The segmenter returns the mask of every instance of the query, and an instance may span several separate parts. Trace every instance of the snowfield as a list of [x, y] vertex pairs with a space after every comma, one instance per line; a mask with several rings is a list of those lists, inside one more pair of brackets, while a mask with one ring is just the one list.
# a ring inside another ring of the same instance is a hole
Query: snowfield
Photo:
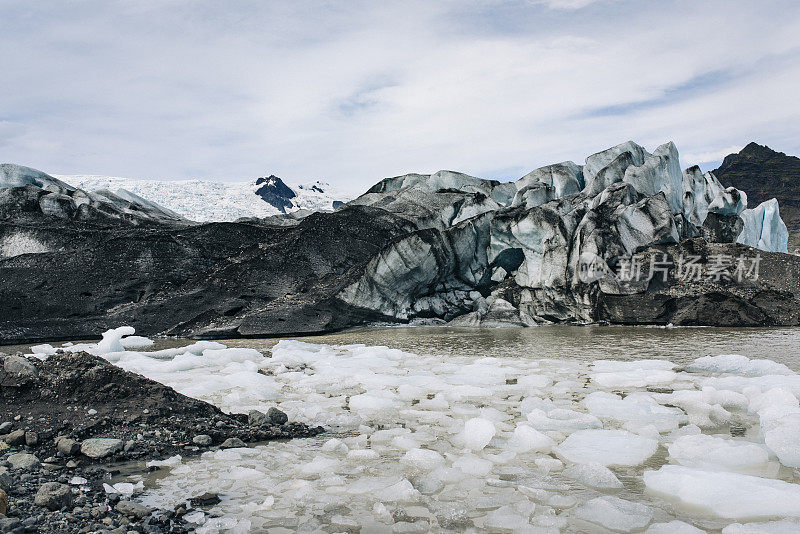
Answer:
[[[337, 346], [282, 340], [267, 355], [250, 348], [230, 348], [218, 342], [201, 341], [182, 348], [145, 352], [146, 340], [127, 327], [108, 331], [98, 344], [66, 346], [67, 350], [90, 350], [127, 370], [136, 372], [234, 412], [278, 406], [293, 420], [324, 425], [329, 432], [319, 437], [246, 448], [207, 451], [200, 458], [167, 460], [159, 477], [130, 476], [129, 484], [145, 483], [137, 498], [148, 505], [168, 507], [213, 488], [223, 500], [211, 510], [221, 516], [210, 520], [197, 513], [198, 533], [297, 530], [383, 532], [609, 532], [687, 533], [708, 531], [737, 532], [800, 532], [800, 486], [795, 468], [800, 464], [800, 376], [785, 366], [740, 355], [702, 357], [683, 369], [660, 359], [627, 362], [497, 357], [446, 357], [414, 354], [380, 346]], [[48, 344], [30, 349], [42, 359], [56, 350]]]
[[[281, 210], [271, 205], [254, 193], [259, 187], [254, 180], [249, 182], [222, 182], [206, 180], [186, 180], [182, 181], [146, 180], [88, 175], [56, 175], [57, 178], [75, 187], [89, 191], [108, 189], [114, 192], [122, 188], [177, 213], [187, 219], [200, 222], [223, 221], [234, 221], [243, 217], [264, 217], [281, 214]], [[333, 201], [349, 201], [348, 196], [334, 189], [328, 184], [320, 182], [305, 184], [287, 184], [297, 196], [290, 200], [296, 205], [287, 211], [295, 211], [305, 209], [314, 211], [333, 210]]]

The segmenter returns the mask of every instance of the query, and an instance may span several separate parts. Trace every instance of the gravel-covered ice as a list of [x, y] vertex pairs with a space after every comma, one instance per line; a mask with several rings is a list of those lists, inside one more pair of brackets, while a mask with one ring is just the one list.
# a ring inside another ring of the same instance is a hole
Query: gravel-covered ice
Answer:
[[[188, 498], [212, 490], [223, 500], [210, 510], [219, 517], [197, 516], [199, 532], [361, 531], [366, 532], [568, 532], [604, 529], [618, 532], [693, 533], [697, 526], [723, 532], [793, 532], [800, 517], [800, 488], [794, 468], [800, 466], [800, 376], [778, 363], [728, 355], [695, 358], [687, 367], [652, 359], [635, 361], [449, 356], [409, 353], [385, 347], [357, 345], [335, 346], [283, 340], [267, 351], [203, 341], [179, 348], [146, 352], [149, 342], [126, 327], [106, 331], [101, 342], [62, 346], [63, 350], [87, 350], [121, 366], [230, 411], [245, 412], [276, 406], [293, 420], [325, 426], [327, 433], [313, 439], [274, 442], [257, 447], [206, 451], [196, 459], [173, 458], [152, 464], [161, 467], [159, 475], [145, 481], [145, 492], [138, 498], [150, 506], [172, 507]], [[50, 344], [32, 347], [35, 357], [44, 358], [58, 349]]]

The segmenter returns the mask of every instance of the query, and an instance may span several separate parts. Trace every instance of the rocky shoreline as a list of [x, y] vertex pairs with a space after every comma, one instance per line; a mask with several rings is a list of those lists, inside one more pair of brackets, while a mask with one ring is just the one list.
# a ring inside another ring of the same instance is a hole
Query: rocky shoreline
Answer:
[[153, 532], [189, 532], [184, 516], [217, 503], [219, 498], [212, 493], [178, 503], [170, 510], [151, 510], [130, 499], [135, 489], [129, 484], [109, 484], [121, 465], [138, 462], [142, 465], [177, 455], [187, 457], [218, 448], [244, 447], [248, 443], [318, 435], [323, 429], [289, 421], [284, 413], [274, 408], [265, 413], [253, 411], [248, 414], [227, 414], [210, 404], [184, 396], [159, 383], [121, 369], [101, 358], [85, 352], [68, 353], [60, 351], [45, 360], [30, 359], [20, 355], [2, 355], [0, 367], [0, 532]]

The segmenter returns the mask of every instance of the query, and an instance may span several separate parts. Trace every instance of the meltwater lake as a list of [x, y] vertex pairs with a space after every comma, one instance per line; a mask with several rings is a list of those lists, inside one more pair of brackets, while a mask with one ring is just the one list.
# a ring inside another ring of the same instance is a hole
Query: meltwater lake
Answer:
[[[169, 508], [198, 493], [217, 492], [223, 500], [211, 509], [216, 519], [197, 512], [197, 532], [706, 532], [792, 532], [800, 530], [800, 409], [800, 328], [753, 329], [547, 326], [509, 329], [457, 329], [441, 327], [372, 327], [307, 338], [203, 341], [156, 339], [153, 345], [100, 354], [114, 363], [231, 411], [265, 410], [275, 405], [293, 420], [325, 426], [327, 432], [315, 438], [266, 443], [254, 447], [209, 451], [190, 459], [175, 457], [160, 463], [160, 471], [129, 475], [116, 480], [144, 484], [135, 498], [148, 505]], [[43, 354], [48, 348], [17, 347]]]

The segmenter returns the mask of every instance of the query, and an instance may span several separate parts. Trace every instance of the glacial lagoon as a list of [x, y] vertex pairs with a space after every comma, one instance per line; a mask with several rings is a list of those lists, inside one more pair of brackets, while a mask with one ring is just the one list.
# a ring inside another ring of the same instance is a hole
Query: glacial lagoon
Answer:
[[[232, 412], [279, 407], [293, 420], [323, 425], [327, 432], [315, 438], [270, 443], [248, 448], [209, 451], [188, 460], [176, 457], [163, 461], [158, 472], [128, 476], [116, 481], [143, 483], [144, 491], [134, 497], [148, 505], [171, 508], [185, 499], [209, 491], [219, 492], [222, 502], [211, 509], [217, 519], [196, 512], [198, 532], [699, 532], [749, 533], [755, 527], [790, 533], [800, 528], [800, 480], [794, 468], [800, 466], [800, 374], [800, 329], [753, 329], [551, 326], [507, 329], [455, 329], [439, 327], [373, 327], [308, 338], [201, 341], [158, 339], [148, 348], [107, 344], [103, 357], [128, 370], [137, 372]], [[50, 348], [39, 346], [32, 350], [44, 354]]]

